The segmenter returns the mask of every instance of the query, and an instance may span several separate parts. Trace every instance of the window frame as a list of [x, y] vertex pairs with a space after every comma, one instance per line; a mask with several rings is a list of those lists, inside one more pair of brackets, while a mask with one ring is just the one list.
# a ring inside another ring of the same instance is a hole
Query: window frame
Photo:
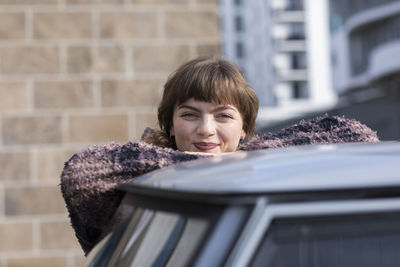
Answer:
[[[240, 240], [230, 256], [225, 266], [239, 267], [240, 266], [247, 266], [255, 257], [258, 249], [261, 244], [266, 233], [270, 227], [273, 220], [283, 218], [291, 218], [319, 216], [332, 216], [356, 214], [380, 213], [389, 212], [396, 212], [400, 211], [400, 198], [392, 198], [370, 199], [361, 200], [357, 199], [347, 200], [335, 200], [293, 203], [274, 203], [268, 204], [267, 198], [260, 198], [258, 203], [257, 212], [254, 212], [253, 217], [245, 227], [253, 230], [247, 232], [244, 230]], [[242, 245], [246, 243], [245, 247]]]

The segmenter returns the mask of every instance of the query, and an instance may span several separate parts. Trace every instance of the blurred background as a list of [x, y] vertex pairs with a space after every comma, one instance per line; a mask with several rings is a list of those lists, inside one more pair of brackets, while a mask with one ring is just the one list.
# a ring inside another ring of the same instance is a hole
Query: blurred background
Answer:
[[399, 123], [399, 100], [400, 60], [396, 59], [400, 52], [400, 1], [388, 0], [133, 0], [0, 0], [0, 266], [82, 266], [84, 259], [83, 254], [73, 234], [59, 188], [59, 176], [65, 161], [74, 153], [82, 150], [89, 144], [116, 141], [121, 143], [139, 138], [145, 127], [156, 127], [156, 110], [166, 78], [180, 64], [199, 55], [221, 55], [239, 64], [262, 102], [257, 123], [258, 131], [275, 131], [302, 118], [309, 118], [326, 112], [356, 118], [377, 131], [381, 139], [398, 139], [400, 134]]
[[400, 61], [396, 58], [400, 53], [400, 0], [394, 0], [254, 0], [250, 1], [232, 0], [221, 0], [220, 7], [222, 52], [241, 66], [251, 84], [256, 90], [260, 98], [262, 105], [258, 119], [258, 130], [262, 132], [269, 131], [274, 132], [303, 118], [311, 118], [321, 114], [342, 115], [359, 120], [378, 132], [378, 136], [383, 140], [396, 140], [400, 138], [399, 115]]

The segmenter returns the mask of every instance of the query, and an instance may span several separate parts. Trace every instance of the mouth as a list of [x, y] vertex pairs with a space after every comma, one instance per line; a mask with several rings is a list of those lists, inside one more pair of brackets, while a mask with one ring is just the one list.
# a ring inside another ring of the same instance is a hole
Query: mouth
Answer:
[[211, 150], [217, 147], [219, 145], [215, 143], [204, 142], [200, 142], [198, 143], [194, 143], [194, 145], [198, 150], [203, 152]]

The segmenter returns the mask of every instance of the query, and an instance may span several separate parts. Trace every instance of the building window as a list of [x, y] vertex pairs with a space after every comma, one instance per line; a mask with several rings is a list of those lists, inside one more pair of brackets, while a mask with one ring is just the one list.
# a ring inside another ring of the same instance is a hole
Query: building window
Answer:
[[291, 68], [294, 69], [306, 69], [307, 67], [307, 62], [306, 53], [304, 52], [293, 52], [291, 55]]
[[236, 45], [236, 57], [239, 58], [243, 58], [244, 56], [244, 46], [242, 42], [237, 42]]
[[307, 82], [301, 81], [294, 81], [292, 85], [292, 95], [294, 99], [298, 99], [307, 98], [308, 96], [308, 86]]
[[289, 0], [287, 4], [287, 8], [285, 9], [290, 10], [304, 10], [303, 0]]
[[289, 29], [289, 34], [288, 39], [291, 40], [300, 40], [305, 39], [305, 32], [304, 23], [291, 23], [288, 25]]
[[236, 32], [242, 32], [243, 30], [243, 22], [242, 17], [238, 16], [236, 16], [235, 19], [235, 28]]

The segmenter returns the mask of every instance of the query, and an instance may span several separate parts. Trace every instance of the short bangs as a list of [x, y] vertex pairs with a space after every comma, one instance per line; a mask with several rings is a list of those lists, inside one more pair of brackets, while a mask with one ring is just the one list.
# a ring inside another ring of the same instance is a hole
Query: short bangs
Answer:
[[193, 98], [198, 101], [208, 102], [218, 104], [231, 104], [239, 108], [242, 97], [240, 87], [246, 85], [241, 82], [242, 74], [238, 71], [219, 64], [202, 64], [202, 65], [186, 70], [182, 78], [177, 80], [177, 86], [180, 90], [175, 90], [176, 105], [180, 105], [189, 99]]

